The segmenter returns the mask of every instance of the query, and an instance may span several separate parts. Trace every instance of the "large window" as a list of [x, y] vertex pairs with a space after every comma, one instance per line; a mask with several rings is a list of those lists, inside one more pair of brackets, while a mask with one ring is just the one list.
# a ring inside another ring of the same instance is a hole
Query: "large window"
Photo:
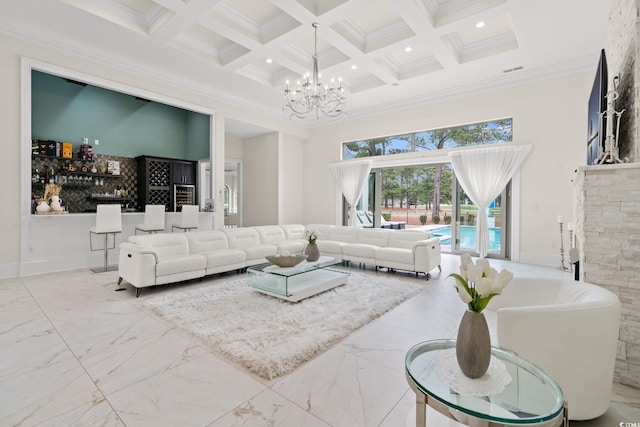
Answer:
[[403, 153], [429, 151], [454, 148], [460, 146], [467, 146], [489, 144], [512, 141], [512, 119], [500, 120], [448, 128], [424, 131], [414, 133], [343, 143], [343, 160], [365, 157], [380, 156]]

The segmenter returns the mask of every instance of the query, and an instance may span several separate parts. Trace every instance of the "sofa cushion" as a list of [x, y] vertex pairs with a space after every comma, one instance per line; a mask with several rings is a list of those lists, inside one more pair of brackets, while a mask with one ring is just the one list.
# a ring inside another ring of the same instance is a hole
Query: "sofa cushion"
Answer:
[[286, 224], [281, 226], [286, 236], [286, 240], [290, 241], [297, 240], [302, 240], [307, 241], [307, 232], [305, 226], [300, 224]]
[[391, 232], [387, 230], [377, 229], [358, 229], [356, 236], [356, 242], [359, 244], [363, 244], [371, 246], [380, 247], [386, 247], [388, 243]]
[[213, 250], [199, 253], [207, 258], [207, 269], [209, 269], [226, 266], [236, 266], [240, 264], [244, 264], [246, 257], [245, 251], [238, 249], [222, 249], [220, 250]]
[[275, 245], [286, 240], [286, 236], [284, 231], [281, 226], [277, 225], [271, 225], [269, 226], [257, 226], [253, 227], [258, 233], [260, 240], [260, 244], [268, 244]]
[[198, 253], [228, 249], [228, 241], [225, 233], [221, 231], [211, 230], [205, 231], [193, 231], [185, 234], [188, 240], [190, 253]]
[[378, 247], [374, 245], [365, 244], [359, 243], [349, 243], [342, 246], [342, 251], [343, 255], [346, 259], [357, 258], [367, 258], [373, 260], [375, 259], [376, 250]]
[[380, 265], [384, 265], [384, 262], [387, 261], [391, 263], [399, 264], [408, 264], [413, 265], [414, 261], [414, 253], [409, 249], [398, 248], [390, 247], [384, 248], [377, 248], [375, 253], [376, 262]]
[[296, 239], [289, 241], [289, 240], [282, 242], [278, 243], [278, 253], [283, 253], [283, 251], [287, 251], [291, 254], [302, 253], [305, 249], [307, 242], [306, 240]]
[[172, 256], [163, 258], [156, 266], [156, 277], [200, 270], [205, 270], [207, 265], [207, 258], [202, 255], [196, 254], [194, 255]]
[[[267, 256], [276, 255], [278, 252], [278, 247], [274, 245], [260, 245], [250, 248], [244, 248], [243, 250], [246, 254], [246, 262], [248, 263], [255, 260], [261, 260]], [[266, 262], [266, 259], [263, 261]]]
[[351, 227], [339, 226], [341, 227], [335, 226], [337, 227], [331, 227], [329, 231], [327, 240], [343, 242], [344, 243], [356, 243], [358, 230], [357, 228]]
[[161, 262], [168, 257], [176, 257], [189, 255], [189, 245], [185, 233], [158, 233], [141, 236], [136, 236], [135, 243], [147, 248], [151, 248], [155, 250]]
[[261, 245], [260, 238], [258, 233], [256, 229], [252, 228], [231, 228], [229, 229], [225, 229], [224, 232], [227, 237], [229, 248], [242, 249], [251, 248], [256, 247]]
[[329, 233], [331, 229], [335, 227], [335, 226], [324, 224], [310, 224], [306, 226], [306, 235], [313, 233], [317, 236], [318, 241], [321, 240], [329, 240]]
[[342, 249], [346, 243], [337, 241], [317, 240], [317, 245], [321, 255], [328, 255], [332, 256], [341, 257], [343, 252]]

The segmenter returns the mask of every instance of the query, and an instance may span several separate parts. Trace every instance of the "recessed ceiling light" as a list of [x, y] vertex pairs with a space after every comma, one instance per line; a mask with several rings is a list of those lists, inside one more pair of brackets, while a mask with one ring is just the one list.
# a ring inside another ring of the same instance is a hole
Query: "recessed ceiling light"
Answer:
[[412, 51], [412, 47], [411, 46], [407, 46], [405, 49], [406, 52], [410, 52]]
[[357, 65], [352, 65], [351, 68], [352, 70], [356, 70], [357, 69]]
[[476, 26], [477, 28], [481, 28], [485, 26], [485, 22], [484, 21], [481, 21], [477, 22]]
[[266, 61], [267, 63], [271, 64], [273, 62], [271, 58], [267, 58]]

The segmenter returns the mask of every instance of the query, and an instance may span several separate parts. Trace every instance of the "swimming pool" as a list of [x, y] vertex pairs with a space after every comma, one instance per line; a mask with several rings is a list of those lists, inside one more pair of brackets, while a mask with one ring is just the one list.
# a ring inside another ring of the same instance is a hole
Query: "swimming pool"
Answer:
[[[476, 228], [475, 226], [460, 226], [460, 250], [475, 250]], [[444, 226], [428, 230], [435, 237], [439, 237], [442, 246], [451, 246], [451, 225]], [[489, 252], [500, 252], [501, 248], [501, 228], [493, 227], [489, 227]]]

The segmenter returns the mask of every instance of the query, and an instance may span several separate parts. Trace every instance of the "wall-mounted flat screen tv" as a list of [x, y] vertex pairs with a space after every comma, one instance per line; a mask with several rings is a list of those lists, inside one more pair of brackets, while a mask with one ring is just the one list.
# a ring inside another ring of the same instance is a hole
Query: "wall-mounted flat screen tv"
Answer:
[[587, 150], [587, 165], [597, 164], [599, 157], [604, 150], [606, 119], [602, 114], [606, 109], [607, 79], [607, 66], [604, 48], [601, 53], [594, 81], [589, 99], [588, 110], [588, 127]]

